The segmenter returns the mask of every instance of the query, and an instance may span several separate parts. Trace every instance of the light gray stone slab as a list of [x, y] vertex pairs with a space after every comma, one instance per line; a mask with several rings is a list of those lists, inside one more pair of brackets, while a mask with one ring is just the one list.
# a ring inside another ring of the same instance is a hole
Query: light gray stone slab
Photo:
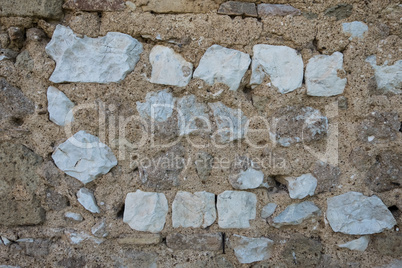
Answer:
[[207, 130], [210, 123], [210, 119], [208, 113], [208, 108], [206, 104], [197, 101], [196, 97], [193, 95], [189, 95], [178, 99], [177, 102], [178, 120], [178, 124], [180, 131], [180, 135], [188, 135], [192, 133], [196, 132], [201, 129], [205, 129]]
[[369, 236], [363, 236], [358, 239], [353, 240], [345, 243], [343, 244], [339, 244], [338, 247], [343, 248], [347, 248], [351, 250], [356, 250], [362, 252], [366, 250], [368, 246], [370, 240]]
[[75, 105], [68, 98], [63, 92], [54, 87], [50, 86], [48, 89], [47, 94], [48, 105], [49, 119], [56, 124], [60, 126], [63, 126], [74, 121], [72, 110]]
[[234, 250], [235, 255], [240, 263], [246, 264], [265, 260], [269, 259], [272, 253], [274, 241], [264, 237], [256, 238], [247, 237], [234, 234], [230, 243], [231, 246]]
[[278, 206], [274, 203], [269, 203], [263, 207], [261, 213], [261, 218], [265, 219], [271, 216], [275, 211], [277, 207]]
[[304, 174], [300, 176], [295, 178], [294, 177], [290, 177], [284, 178], [286, 179], [290, 197], [293, 199], [302, 199], [308, 196], [313, 196], [315, 192], [315, 190], [317, 186], [317, 179], [309, 173], [310, 174]]
[[359, 21], [355, 21], [348, 23], [344, 23], [342, 24], [342, 28], [343, 32], [350, 35], [349, 41], [350, 40], [352, 40], [354, 38], [363, 39], [365, 35], [365, 34], [368, 30], [368, 26], [364, 23]]
[[100, 213], [100, 210], [98, 206], [95, 198], [93, 192], [89, 190], [86, 188], [81, 188], [77, 193], [77, 199], [80, 204], [87, 210], [93, 213]]
[[305, 201], [303, 202], [289, 205], [286, 209], [273, 219], [273, 227], [279, 228], [283, 226], [292, 225], [296, 225], [300, 224], [305, 220], [321, 214], [320, 210], [313, 202], [309, 201]]
[[370, 63], [375, 72], [375, 79], [377, 84], [377, 88], [385, 92], [390, 92], [396, 94], [402, 94], [402, 60], [398, 60], [392, 65], [388, 65], [386, 61], [383, 65], [376, 65], [376, 56], [372, 55], [366, 59], [366, 62]]
[[172, 116], [174, 108], [175, 100], [172, 94], [166, 89], [156, 92], [151, 92], [147, 93], [145, 102], [141, 102], [137, 101], [136, 103], [137, 107], [137, 110], [142, 118], [150, 118], [158, 122], [164, 122], [168, 120]]
[[218, 223], [220, 228], [250, 228], [250, 222], [248, 221], [255, 219], [256, 215], [256, 208], [257, 198], [255, 194], [249, 192], [241, 191], [226, 191], [218, 195], [217, 205], [218, 215]]

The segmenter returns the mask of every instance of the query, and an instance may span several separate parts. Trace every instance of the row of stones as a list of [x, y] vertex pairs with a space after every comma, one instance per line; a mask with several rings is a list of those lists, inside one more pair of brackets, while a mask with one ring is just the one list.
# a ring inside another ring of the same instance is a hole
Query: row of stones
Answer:
[[[170, 48], [158, 45], [152, 49], [149, 58], [152, 68], [151, 83], [183, 87], [187, 85], [192, 77], [202, 79], [208, 84], [222, 83], [227, 85], [230, 90], [238, 90], [243, 78], [251, 63], [252, 72], [250, 85], [254, 87], [262, 83], [265, 77], [269, 77], [272, 84], [282, 94], [289, 93], [302, 86], [304, 67], [303, 60], [296, 50], [285, 46], [276, 46], [259, 44], [254, 46], [253, 50], [254, 54], [252, 62], [249, 55], [240, 51], [223, 47], [219, 45], [214, 45], [207, 49], [194, 73], [192, 73], [193, 64], [188, 62], [180, 55]], [[90, 82], [105, 83], [122, 81], [128, 73], [132, 71], [137, 63], [143, 50], [142, 44], [132, 37], [122, 33], [110, 32], [105, 37], [95, 38], [79, 38], [67, 27], [58, 24], [51, 41], [46, 48], [47, 53], [56, 61], [56, 67], [50, 79], [53, 83], [72, 82]], [[307, 94], [313, 96], [331, 96], [342, 94], [348, 79], [339, 77], [337, 73], [343, 73], [343, 54], [338, 51], [331, 55], [317, 55], [310, 59], [306, 68], [306, 78]], [[376, 72], [377, 83], [380, 89], [392, 91], [399, 91], [398, 86], [401, 79], [398, 74], [402, 61], [398, 61], [392, 66], [377, 66], [375, 56], [371, 56], [366, 60], [372, 65]], [[358, 30], [353, 25], [345, 26], [346, 31], [355, 32], [362, 36], [367, 29]]]

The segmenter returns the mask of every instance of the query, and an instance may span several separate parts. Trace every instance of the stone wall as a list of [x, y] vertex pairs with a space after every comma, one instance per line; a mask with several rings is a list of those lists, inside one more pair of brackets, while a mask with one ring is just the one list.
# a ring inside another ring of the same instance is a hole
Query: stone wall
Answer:
[[401, 25], [402, 7], [399, 1], [321, 0], [263, 0], [259, 1], [189, 0], [63, 0], [0, 0], [0, 238], [0, 267], [398, 267], [402, 266], [402, 187], [402, 29]]

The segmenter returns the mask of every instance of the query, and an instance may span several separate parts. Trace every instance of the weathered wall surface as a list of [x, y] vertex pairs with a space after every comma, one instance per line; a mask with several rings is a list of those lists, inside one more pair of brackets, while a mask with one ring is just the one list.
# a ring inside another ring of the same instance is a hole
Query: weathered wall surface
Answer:
[[0, 267], [400, 267], [402, 260], [402, 170], [402, 49], [401, 4], [397, 0], [357, 1], [264, 0], [239, 2], [218, 0], [131, 0], [47, 0], [23, 1], [0, 0]]

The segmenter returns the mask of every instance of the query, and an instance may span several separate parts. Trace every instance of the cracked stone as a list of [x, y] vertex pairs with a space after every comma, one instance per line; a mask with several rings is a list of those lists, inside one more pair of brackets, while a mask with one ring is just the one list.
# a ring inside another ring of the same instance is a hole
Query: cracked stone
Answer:
[[388, 65], [386, 61], [383, 65], [376, 65], [376, 56], [374, 55], [367, 58], [366, 61], [371, 65], [374, 70], [375, 74], [375, 80], [377, 85], [377, 89], [381, 90], [382, 92], [386, 93], [390, 92], [396, 94], [402, 94], [402, 60], [398, 60], [392, 65]]
[[218, 14], [228, 15], [235, 16], [243, 16], [241, 15], [252, 17], [257, 17], [257, 11], [256, 6], [254, 3], [250, 3], [234, 1], [229, 1], [221, 4], [218, 10]]
[[100, 213], [100, 210], [95, 199], [93, 192], [89, 190], [86, 188], [81, 188], [77, 193], [77, 199], [80, 204], [87, 210], [93, 213]]
[[238, 235], [234, 234], [231, 238], [230, 242], [230, 246], [234, 249], [234, 253], [240, 263], [246, 264], [260, 261], [267, 260], [271, 257], [274, 241], [264, 237], [256, 238], [252, 238]]
[[142, 44], [130, 36], [125, 34], [114, 32], [109, 32], [105, 37], [91, 38], [86, 37], [82, 38], [77, 37], [71, 29], [58, 24], [51, 40], [46, 47], [46, 51], [56, 62], [56, 67], [49, 80], [55, 83], [72, 82], [88, 82], [101, 83], [120, 82], [133, 70], [140, 58], [140, 54], [143, 52]]
[[48, 107], [49, 115], [49, 119], [56, 124], [60, 126], [63, 126], [70, 123], [74, 121], [73, 114], [68, 114], [73, 108], [75, 106], [73, 102], [70, 101], [66, 95], [55, 87], [49, 86], [47, 93]]
[[370, 197], [364, 196], [363, 194], [356, 192], [349, 192], [344, 194], [333, 197], [327, 199], [327, 218], [331, 227], [334, 232], [339, 232], [352, 235], [363, 235], [379, 233], [387, 229], [390, 229], [397, 223], [392, 214], [380, 199], [374, 195]]
[[305, 201], [303, 202], [289, 205], [286, 209], [273, 219], [273, 227], [279, 228], [283, 226], [292, 225], [297, 225], [301, 224], [304, 220], [312, 218], [321, 214], [321, 210], [311, 201]]
[[110, 148], [106, 145], [100, 142], [99, 138], [83, 131], [79, 131], [71, 137], [65, 142], [59, 145], [54, 152], [52, 156], [56, 166], [67, 174], [79, 180], [85, 184], [90, 182], [97, 178], [99, 175], [108, 173], [110, 169], [117, 165], [117, 160]]
[[217, 203], [218, 217], [218, 223], [220, 228], [250, 228], [250, 220], [254, 220], [256, 216], [256, 210], [257, 198], [255, 194], [243, 191], [226, 191], [218, 195]]
[[258, 7], [258, 15], [259, 17], [272, 16], [288, 16], [288, 15], [292, 16], [296, 16], [301, 15], [301, 11], [289, 5], [277, 4], [259, 4]]
[[347, 248], [351, 250], [356, 250], [362, 252], [366, 250], [368, 246], [370, 240], [369, 236], [363, 236], [358, 239], [353, 240], [345, 243], [343, 244], [339, 244], [338, 247], [345, 248]]

